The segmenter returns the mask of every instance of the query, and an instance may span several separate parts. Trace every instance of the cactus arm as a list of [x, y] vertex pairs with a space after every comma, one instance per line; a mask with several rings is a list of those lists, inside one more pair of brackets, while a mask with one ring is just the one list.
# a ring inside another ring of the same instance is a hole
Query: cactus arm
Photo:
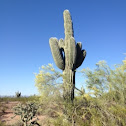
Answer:
[[78, 42], [76, 46], [77, 50], [77, 58], [80, 56], [82, 48], [82, 43], [80, 42]]
[[76, 61], [76, 44], [73, 36], [72, 38], [71, 36], [70, 41], [68, 45], [69, 55], [69, 66], [71, 70], [73, 69]]
[[86, 51], [84, 50], [82, 50], [80, 55], [77, 60], [76, 65], [76, 69], [77, 67], [78, 69], [79, 65], [80, 67], [83, 62], [86, 56]]
[[62, 52], [63, 51], [59, 48], [58, 44], [58, 40], [55, 38], [50, 38], [49, 42], [52, 54], [53, 58], [55, 63], [59, 69], [64, 70], [65, 66], [64, 64], [64, 60]]
[[64, 49], [64, 41], [65, 40], [61, 39], [59, 41], [59, 47], [63, 49]]

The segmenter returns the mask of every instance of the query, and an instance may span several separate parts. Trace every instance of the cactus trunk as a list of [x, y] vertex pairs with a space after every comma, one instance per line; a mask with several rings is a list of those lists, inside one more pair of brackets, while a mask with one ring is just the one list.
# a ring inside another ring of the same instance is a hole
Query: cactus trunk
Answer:
[[69, 101], [73, 101], [74, 97], [75, 79], [75, 71], [82, 63], [86, 55], [86, 51], [84, 50], [82, 50], [82, 46], [81, 42], [80, 42], [76, 44], [74, 37], [73, 26], [70, 14], [68, 10], [65, 10], [63, 14], [64, 18], [64, 23], [65, 37], [64, 41], [63, 39], [58, 40], [57, 38], [50, 38], [49, 42], [51, 50], [53, 57], [54, 60], [58, 68], [61, 68], [59, 69], [63, 70], [63, 95], [64, 99]]
[[64, 79], [63, 77], [63, 98], [68, 101], [73, 101], [74, 97], [74, 93], [75, 83], [75, 71], [74, 71], [67, 69], [65, 71], [64, 69], [63, 75]]

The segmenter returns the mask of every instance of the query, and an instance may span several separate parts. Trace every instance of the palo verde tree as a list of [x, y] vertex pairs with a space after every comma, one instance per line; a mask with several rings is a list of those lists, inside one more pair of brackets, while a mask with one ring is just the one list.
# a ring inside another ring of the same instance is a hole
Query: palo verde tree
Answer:
[[102, 96], [107, 97], [108, 97], [107, 99], [116, 101], [120, 103], [120, 104], [123, 103], [125, 104], [126, 102], [126, 59], [124, 59], [122, 64], [115, 65], [115, 69], [111, 69], [107, 64], [105, 61], [100, 61], [97, 63], [96, 64], [96, 69], [92, 70], [88, 69], [90, 68], [84, 69], [83, 68], [82, 72], [86, 78], [86, 82], [85, 83], [87, 88], [89, 92], [89, 93], [98, 98]]
[[55, 62], [55, 63], [59, 69], [63, 70], [63, 95], [64, 99], [69, 101], [73, 101], [74, 97], [75, 79], [75, 71], [82, 63], [85, 58], [86, 54], [86, 51], [84, 50], [82, 50], [82, 46], [81, 42], [79, 42], [76, 44], [74, 37], [73, 26], [71, 18], [71, 16], [68, 10], [65, 10], [63, 14], [64, 18], [64, 23], [65, 37], [64, 41], [63, 39], [58, 40], [57, 38], [50, 38], [49, 42], [53, 58]]

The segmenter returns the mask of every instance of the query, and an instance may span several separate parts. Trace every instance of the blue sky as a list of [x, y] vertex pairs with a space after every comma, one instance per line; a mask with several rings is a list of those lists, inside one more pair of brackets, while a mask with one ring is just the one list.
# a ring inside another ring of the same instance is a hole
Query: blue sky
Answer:
[[[99, 60], [106, 60], [109, 65], [117, 64], [121, 62], [126, 56], [122, 53], [126, 53], [126, 0], [52, 0], [54, 1], [48, 0], [0, 0], [0, 95], [15, 95], [15, 91], [21, 91], [23, 95], [31, 95], [37, 93], [37, 89], [34, 85], [34, 81], [35, 77], [33, 73], [38, 73], [39, 67], [46, 65], [53, 62], [54, 68], [59, 69], [56, 67], [52, 57], [49, 45], [49, 38], [51, 37], [64, 38], [63, 10], [68, 9], [72, 16], [74, 31], [74, 35], [76, 42], [82, 41], [83, 50], [84, 48], [87, 52], [87, 55], [83, 64], [78, 70], [88, 67], [92, 69]], [[77, 76], [81, 76], [78, 73]]]

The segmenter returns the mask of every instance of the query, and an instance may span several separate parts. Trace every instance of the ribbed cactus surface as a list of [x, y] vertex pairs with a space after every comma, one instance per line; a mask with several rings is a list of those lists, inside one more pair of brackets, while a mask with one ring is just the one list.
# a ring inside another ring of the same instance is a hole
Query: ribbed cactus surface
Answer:
[[62, 39], [58, 40], [57, 38], [50, 38], [49, 42], [51, 50], [53, 57], [55, 63], [59, 69], [63, 70], [63, 83], [64, 91], [63, 95], [64, 99], [71, 100], [73, 101], [74, 97], [75, 79], [75, 70], [81, 65], [84, 60], [86, 55], [86, 51], [84, 50], [82, 50], [82, 46], [81, 42], [79, 42], [76, 44], [74, 37], [73, 26], [71, 16], [69, 11], [67, 10], [65, 10], [63, 14], [64, 20], [65, 39], [64, 40]]

